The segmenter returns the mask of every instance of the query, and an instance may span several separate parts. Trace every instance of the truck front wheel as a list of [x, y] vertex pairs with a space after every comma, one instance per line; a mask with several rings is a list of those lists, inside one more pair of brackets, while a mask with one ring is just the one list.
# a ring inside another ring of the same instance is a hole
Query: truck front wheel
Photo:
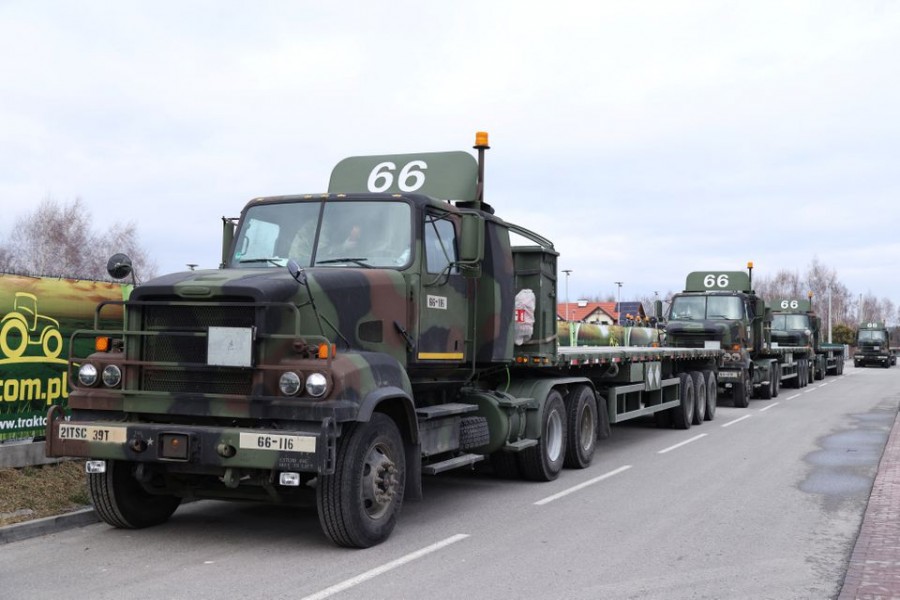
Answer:
[[749, 406], [750, 396], [752, 384], [747, 371], [743, 369], [740, 382], [736, 382], [732, 384], [732, 398], [734, 406], [740, 408], [746, 408]]
[[707, 388], [706, 395], [707, 407], [706, 405], [705, 419], [709, 421], [714, 420], [717, 406], [718, 394], [718, 384], [715, 372], [710, 370], [704, 371], [704, 373]]
[[105, 473], [91, 473], [87, 475], [88, 490], [96, 513], [103, 521], [114, 527], [124, 529], [137, 529], [158, 525], [168, 520], [180, 504], [181, 498], [165, 494], [153, 494], [147, 491], [135, 477], [133, 471], [133, 463], [109, 460]]
[[374, 413], [369, 422], [350, 424], [338, 440], [335, 470], [334, 474], [321, 476], [317, 490], [317, 504], [320, 523], [324, 532], [338, 546], [364, 548], [373, 546], [387, 539], [395, 526], [401, 508], [405, 484], [405, 456], [402, 438], [394, 421], [382, 413]]

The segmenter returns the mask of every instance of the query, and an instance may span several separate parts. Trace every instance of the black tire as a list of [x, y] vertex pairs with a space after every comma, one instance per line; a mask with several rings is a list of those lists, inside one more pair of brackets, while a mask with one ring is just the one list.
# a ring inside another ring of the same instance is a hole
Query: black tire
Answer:
[[796, 377], [791, 383], [791, 387], [798, 389], [804, 387], [804, 381], [806, 377], [806, 373], [805, 366], [806, 363], [804, 359], [800, 359], [797, 364], [797, 373]]
[[825, 373], [824, 365], [821, 362], [817, 361], [814, 377], [815, 380], [820, 380], [824, 379]]
[[518, 455], [520, 468], [524, 477], [529, 480], [540, 481], [550, 481], [556, 479], [564, 464], [567, 444], [566, 427], [566, 411], [562, 396], [557, 390], [551, 390], [546, 399], [542, 413], [541, 428], [541, 435], [537, 445], [525, 449]]
[[588, 385], [577, 385], [572, 388], [565, 398], [567, 421], [567, 441], [564, 464], [565, 467], [583, 469], [590, 465], [595, 451], [598, 435], [598, 412], [596, 398], [594, 392]]
[[752, 385], [750, 381], [748, 371], [742, 371], [741, 381], [733, 383], [732, 394], [733, 405], [738, 408], [747, 408], [749, 405], [751, 389]]
[[777, 398], [779, 396], [781, 387], [781, 366], [777, 362], [774, 366], [775, 371], [774, 375], [773, 384], [773, 398]]
[[767, 400], [773, 398], [774, 380], [774, 375], [771, 363], [766, 370], [767, 374], [766, 373], [767, 383], [759, 387], [759, 398]]
[[705, 419], [707, 403], [706, 395], [707, 389], [703, 373], [699, 371], [689, 373], [693, 380], [694, 394], [694, 412], [692, 420], [692, 425], [701, 425]]
[[517, 458], [516, 454], [510, 452], [498, 451], [490, 454], [490, 461], [495, 476], [502, 479], [520, 479], [522, 475]]
[[169, 519], [181, 502], [181, 497], [163, 494], [153, 494], [147, 491], [134, 476], [134, 463], [109, 460], [105, 473], [92, 473], [87, 476], [88, 490], [96, 513], [103, 521], [116, 528], [129, 529], [138, 529], [162, 524]]
[[317, 504], [320, 523], [324, 532], [338, 546], [364, 548], [373, 546], [387, 539], [395, 526], [402, 505], [406, 474], [403, 440], [394, 421], [382, 413], [374, 413], [368, 423], [352, 423], [338, 439], [334, 475], [321, 475], [317, 491]]
[[705, 371], [704, 374], [707, 388], [706, 397], [707, 404], [705, 414], [705, 418], [708, 422], [714, 420], [716, 411], [718, 395], [718, 384], [716, 374], [712, 371]]
[[690, 429], [693, 419], [695, 410], [695, 398], [693, 380], [689, 373], [682, 373], [679, 375], [680, 383], [680, 405], [671, 410], [673, 427], [676, 429]]

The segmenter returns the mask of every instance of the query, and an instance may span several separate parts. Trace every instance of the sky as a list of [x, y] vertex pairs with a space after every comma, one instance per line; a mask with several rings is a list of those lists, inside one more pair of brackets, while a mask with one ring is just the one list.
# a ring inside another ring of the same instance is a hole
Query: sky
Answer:
[[422, 1], [101, 1], [0, 0], [0, 242], [8, 238], [16, 221], [48, 197], [64, 203], [80, 197], [99, 231], [133, 220], [160, 273], [184, 270], [188, 262], [214, 269], [220, 260], [221, 216], [236, 217], [245, 203], [257, 196], [324, 192], [333, 166], [346, 156], [472, 149], [475, 131], [489, 131], [485, 197], [500, 217], [551, 238], [560, 254], [558, 268], [572, 270], [559, 299], [614, 295], [621, 280], [621, 300], [681, 290], [688, 271], [741, 269], [752, 259], [756, 278], [785, 269], [803, 273], [814, 258], [833, 269], [852, 294], [871, 294], [900, 303], [900, 2], [893, 0], [584, 2]]

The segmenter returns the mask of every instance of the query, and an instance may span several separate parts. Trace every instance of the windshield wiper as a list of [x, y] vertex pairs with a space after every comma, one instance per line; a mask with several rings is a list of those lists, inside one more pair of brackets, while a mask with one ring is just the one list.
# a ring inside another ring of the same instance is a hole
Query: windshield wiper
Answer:
[[281, 267], [286, 265], [287, 259], [282, 258], [278, 257], [273, 257], [271, 258], [260, 258], [244, 259], [237, 261], [241, 264], [254, 263], [264, 263], [264, 262], [272, 264], [272, 265]]
[[343, 263], [348, 262], [356, 264], [359, 266], [367, 268], [374, 268], [363, 261], [369, 260], [365, 257], [344, 257], [342, 258], [338, 258], [322, 260], [317, 260], [315, 264], [318, 265], [322, 264]]

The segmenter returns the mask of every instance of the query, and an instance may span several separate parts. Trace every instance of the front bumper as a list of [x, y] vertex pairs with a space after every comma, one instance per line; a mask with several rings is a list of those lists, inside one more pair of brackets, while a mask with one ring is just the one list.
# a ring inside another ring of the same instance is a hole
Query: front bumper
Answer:
[[181, 464], [200, 471], [212, 468], [236, 468], [333, 474], [337, 432], [335, 421], [329, 417], [318, 423], [305, 423], [290, 430], [261, 429], [112, 421], [66, 421], [61, 407], [53, 406], [48, 414], [46, 437], [46, 454], [52, 457], [75, 457], [147, 463]]

